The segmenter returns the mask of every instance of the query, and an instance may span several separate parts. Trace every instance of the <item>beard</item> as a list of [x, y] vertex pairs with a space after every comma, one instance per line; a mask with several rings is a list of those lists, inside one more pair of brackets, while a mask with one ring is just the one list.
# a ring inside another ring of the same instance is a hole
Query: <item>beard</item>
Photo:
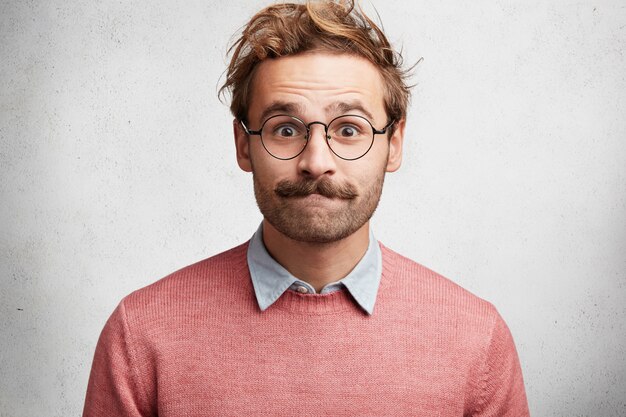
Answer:
[[[381, 171], [375, 178], [373, 186], [359, 195], [357, 188], [350, 183], [336, 183], [325, 177], [315, 180], [304, 178], [296, 181], [282, 180], [272, 189], [263, 186], [253, 172], [254, 191], [258, 207], [265, 218], [273, 227], [286, 236], [296, 241], [321, 244], [334, 242], [344, 239], [357, 231], [372, 217], [379, 203], [383, 186], [385, 171]], [[318, 194], [325, 197], [339, 200], [339, 205], [335, 200], [322, 207], [306, 207], [307, 202], [303, 198], [312, 194]]]

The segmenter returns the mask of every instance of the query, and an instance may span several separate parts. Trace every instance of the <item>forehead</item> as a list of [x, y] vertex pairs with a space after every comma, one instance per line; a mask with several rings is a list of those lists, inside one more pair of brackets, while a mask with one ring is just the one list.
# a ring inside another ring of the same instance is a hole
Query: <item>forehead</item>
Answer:
[[330, 117], [354, 108], [357, 113], [361, 113], [376, 120], [385, 118], [383, 95], [383, 84], [380, 72], [374, 65], [365, 59], [354, 55], [322, 52], [311, 52], [302, 54], [266, 60], [260, 63], [253, 78], [250, 98], [249, 117], [252, 122], [260, 122], [262, 118], [268, 116], [267, 109], [287, 109], [295, 111], [296, 115], [304, 117]]

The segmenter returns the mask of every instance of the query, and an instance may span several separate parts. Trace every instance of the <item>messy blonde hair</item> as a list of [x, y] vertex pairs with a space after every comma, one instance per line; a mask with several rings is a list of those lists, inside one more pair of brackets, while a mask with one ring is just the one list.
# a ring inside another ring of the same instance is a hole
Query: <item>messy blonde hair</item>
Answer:
[[365, 58], [377, 67], [383, 79], [385, 109], [390, 120], [399, 120], [405, 118], [410, 94], [410, 87], [405, 83], [410, 69], [402, 69], [402, 56], [394, 50], [381, 29], [355, 5], [354, 0], [347, 1], [341, 0], [335, 1], [329, 0], [313, 1], [307, 0], [305, 4], [286, 3], [273, 5], [265, 8], [252, 17], [243, 30], [241, 35], [230, 47], [228, 51], [232, 56], [226, 72], [226, 79], [219, 91], [221, 97], [227, 90], [232, 98], [230, 109], [234, 117], [239, 120], [247, 121], [252, 78], [259, 63], [266, 59], [287, 56], [316, 50], [351, 54]]

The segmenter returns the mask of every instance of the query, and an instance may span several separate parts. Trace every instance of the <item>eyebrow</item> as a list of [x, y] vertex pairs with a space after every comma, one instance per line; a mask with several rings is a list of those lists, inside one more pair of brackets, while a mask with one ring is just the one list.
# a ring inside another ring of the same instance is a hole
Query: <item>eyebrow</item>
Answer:
[[[274, 101], [261, 113], [260, 122], [262, 123], [271, 116], [278, 114], [282, 114], [295, 115], [301, 117], [305, 111], [305, 107], [298, 103], [282, 101]], [[366, 109], [360, 101], [356, 100], [355, 101], [341, 102], [334, 102], [324, 108], [324, 109], [327, 114], [334, 114], [338, 116], [357, 111], [363, 114], [371, 121], [373, 121], [373, 116], [371, 112]]]
[[355, 101], [343, 102], [336, 102], [329, 105], [325, 108], [326, 113], [334, 113], [339, 116], [355, 111], [355, 110], [363, 114], [372, 122], [374, 118], [371, 112], [370, 112], [364, 107], [360, 101], [356, 100]]
[[304, 111], [304, 107], [300, 104], [291, 102], [279, 101], [273, 101], [261, 114], [260, 120], [262, 124], [269, 117], [276, 114], [301, 115]]

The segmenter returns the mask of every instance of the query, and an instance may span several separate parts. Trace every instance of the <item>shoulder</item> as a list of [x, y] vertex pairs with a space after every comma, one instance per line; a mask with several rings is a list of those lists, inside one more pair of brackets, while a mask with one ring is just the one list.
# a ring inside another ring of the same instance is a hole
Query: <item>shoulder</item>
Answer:
[[[377, 304], [378, 311], [408, 325], [421, 338], [433, 341], [435, 347], [443, 349], [459, 357], [467, 358], [475, 372], [479, 373], [492, 350], [511, 352], [515, 353], [514, 346], [508, 327], [494, 305], [436, 272], [381, 245], [383, 256], [383, 278]], [[445, 343], [440, 345], [437, 341]]]
[[489, 302], [476, 295], [449, 279], [417, 262], [393, 251], [380, 243], [383, 257], [383, 276], [387, 275], [385, 286], [407, 302], [407, 308], [414, 308], [424, 313], [424, 309], [430, 314], [438, 314], [441, 319], [456, 321], [476, 322], [490, 329], [500, 317], [495, 307]]
[[228, 292], [242, 290], [249, 285], [247, 260], [246, 258], [248, 243], [247, 242], [228, 250], [180, 269], [161, 279], [126, 296], [121, 303], [129, 317], [134, 316], [159, 315], [171, 313], [171, 309], [183, 306], [206, 304]]

